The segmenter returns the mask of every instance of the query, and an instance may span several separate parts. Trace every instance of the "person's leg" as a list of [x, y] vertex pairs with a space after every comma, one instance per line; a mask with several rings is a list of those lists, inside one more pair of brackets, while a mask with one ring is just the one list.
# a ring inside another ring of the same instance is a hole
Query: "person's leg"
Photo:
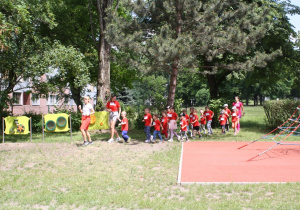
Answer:
[[127, 134], [128, 131], [122, 131], [122, 136], [125, 141], [126, 141], [130, 138], [129, 137]]
[[173, 131], [175, 130], [171, 129], [170, 130], [170, 139], [174, 140], [173, 139], [173, 135], [174, 135]]
[[156, 136], [158, 131], [156, 130], [154, 130], [153, 135], [153, 141], [157, 140], [156, 139]]
[[150, 140], [151, 138], [150, 128], [152, 128], [150, 126], [146, 126], [146, 130], [147, 140]]
[[86, 140], [86, 133], [84, 129], [80, 129], [81, 132], [85, 143]]
[[115, 138], [114, 137], [115, 131], [115, 124], [116, 122], [112, 120], [110, 121], [111, 131], [111, 139]]
[[157, 134], [161, 141], [163, 141], [160, 131], [157, 131]]
[[85, 130], [85, 132], [89, 142], [92, 142], [90, 135], [88, 131], [89, 130]]
[[208, 121], [207, 124], [208, 134], [211, 134], [211, 121]]

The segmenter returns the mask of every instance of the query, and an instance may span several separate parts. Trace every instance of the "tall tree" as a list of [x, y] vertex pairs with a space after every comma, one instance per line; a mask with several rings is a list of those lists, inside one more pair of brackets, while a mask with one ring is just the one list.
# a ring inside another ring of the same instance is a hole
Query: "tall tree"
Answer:
[[[255, 50], [256, 46], [272, 25], [270, 19], [268, 5], [254, 3], [249, 3], [238, 0], [231, 1], [213, 0], [202, 1], [186, 0], [176, 0], [168, 1], [162, 0], [146, 1], [140, 0], [135, 2], [127, 1], [127, 8], [132, 15], [132, 19], [127, 19], [120, 17], [111, 17], [112, 22], [109, 32], [110, 41], [116, 43], [120, 48], [124, 47], [135, 51], [141, 57], [135, 63], [147, 70], [154, 71], [160, 70], [168, 72], [170, 76], [170, 81], [167, 105], [173, 105], [176, 91], [178, 73], [185, 68], [190, 69], [190, 71], [199, 72], [199, 68], [205, 74], [210, 75], [217, 74], [220, 70], [225, 69], [229, 71], [253, 70], [255, 66], [263, 67], [271, 60], [280, 54], [280, 50], [275, 50], [268, 53], [262, 50]], [[210, 86], [215, 85], [214, 79], [208, 76]], [[212, 97], [216, 94], [211, 92]]]
[[[19, 0], [14, 1], [0, 1], [0, 23], [1, 27], [0, 32], [1, 47], [0, 56], [0, 75], [1, 79], [0, 112], [5, 108], [10, 100], [9, 94], [13, 92], [21, 81], [28, 79], [42, 76], [47, 71], [36, 71], [31, 65], [30, 59], [43, 51], [47, 45], [45, 45], [46, 41], [42, 37], [40, 33], [40, 26], [43, 24], [47, 24], [50, 28], [55, 26], [53, 14], [51, 13], [48, 1], [38, 0], [31, 1]], [[28, 82], [28, 86], [24, 87], [18, 87], [19, 89], [30, 88], [32, 84]]]

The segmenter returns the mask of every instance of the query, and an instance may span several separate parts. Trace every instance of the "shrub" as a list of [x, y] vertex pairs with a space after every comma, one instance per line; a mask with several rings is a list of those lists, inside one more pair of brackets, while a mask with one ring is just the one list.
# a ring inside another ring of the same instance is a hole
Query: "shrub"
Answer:
[[225, 107], [223, 107], [226, 102], [229, 106], [228, 108], [230, 108], [231, 104], [228, 100], [224, 99], [213, 99], [211, 100], [210, 101], [209, 106], [212, 112], [213, 110], [214, 114], [214, 115], [212, 123], [212, 127], [217, 127], [219, 126], [219, 122], [218, 120], [221, 110]]
[[42, 113], [36, 113], [32, 111], [28, 111], [30, 112], [24, 112], [24, 116], [31, 117], [32, 121], [32, 131], [35, 132], [42, 132]]
[[[267, 126], [271, 128], [275, 128], [280, 125], [287, 120], [300, 104], [300, 100], [281, 100], [277, 101], [265, 101], [263, 106], [266, 116], [266, 120]], [[295, 118], [299, 117], [300, 112], [299, 110], [297, 114], [297, 115], [293, 117]]]

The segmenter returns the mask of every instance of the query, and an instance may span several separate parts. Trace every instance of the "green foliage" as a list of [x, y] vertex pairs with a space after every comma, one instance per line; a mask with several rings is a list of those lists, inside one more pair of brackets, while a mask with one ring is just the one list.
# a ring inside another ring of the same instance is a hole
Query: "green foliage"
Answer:
[[24, 116], [31, 117], [32, 121], [32, 131], [34, 132], [41, 133], [42, 131], [42, 115], [41, 113], [37, 113], [30, 111], [28, 112], [24, 112]]
[[[266, 101], [263, 106], [265, 111], [266, 117], [267, 126], [271, 128], [275, 128], [280, 125], [288, 119], [300, 104], [300, 100], [280, 100], [276, 101]], [[299, 110], [293, 117], [293, 119], [297, 118], [300, 114]]]
[[209, 104], [210, 110], [214, 112], [214, 116], [213, 118], [212, 125], [213, 127], [217, 127], [219, 126], [219, 122], [218, 119], [221, 111], [224, 107], [224, 104], [228, 103], [227, 104], [229, 105], [229, 109], [231, 104], [230, 102], [231, 101], [229, 101], [225, 99], [213, 99], [209, 101]]

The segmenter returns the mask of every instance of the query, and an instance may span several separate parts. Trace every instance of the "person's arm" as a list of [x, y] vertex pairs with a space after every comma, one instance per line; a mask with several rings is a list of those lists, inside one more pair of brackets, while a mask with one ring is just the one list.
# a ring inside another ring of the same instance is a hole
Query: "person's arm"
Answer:
[[152, 117], [151, 119], [151, 121], [150, 125], [152, 125], [153, 121]]
[[80, 106], [79, 104], [78, 109], [81, 113], [83, 112], [81, 108], [81, 105]]
[[119, 111], [118, 118], [119, 120], [121, 113], [121, 106], [119, 106], [119, 110], [117, 111]]
[[242, 115], [244, 116], [245, 114], [243, 106], [243, 103], [241, 106]]
[[214, 112], [212, 112], [212, 119], [214, 116]]
[[94, 114], [95, 112], [91, 104], [92, 109], [91, 107], [90, 111], [91, 111], [90, 115]]
[[106, 110], [109, 112], [111, 112], [111, 110], [109, 106], [109, 101], [106, 106]]

